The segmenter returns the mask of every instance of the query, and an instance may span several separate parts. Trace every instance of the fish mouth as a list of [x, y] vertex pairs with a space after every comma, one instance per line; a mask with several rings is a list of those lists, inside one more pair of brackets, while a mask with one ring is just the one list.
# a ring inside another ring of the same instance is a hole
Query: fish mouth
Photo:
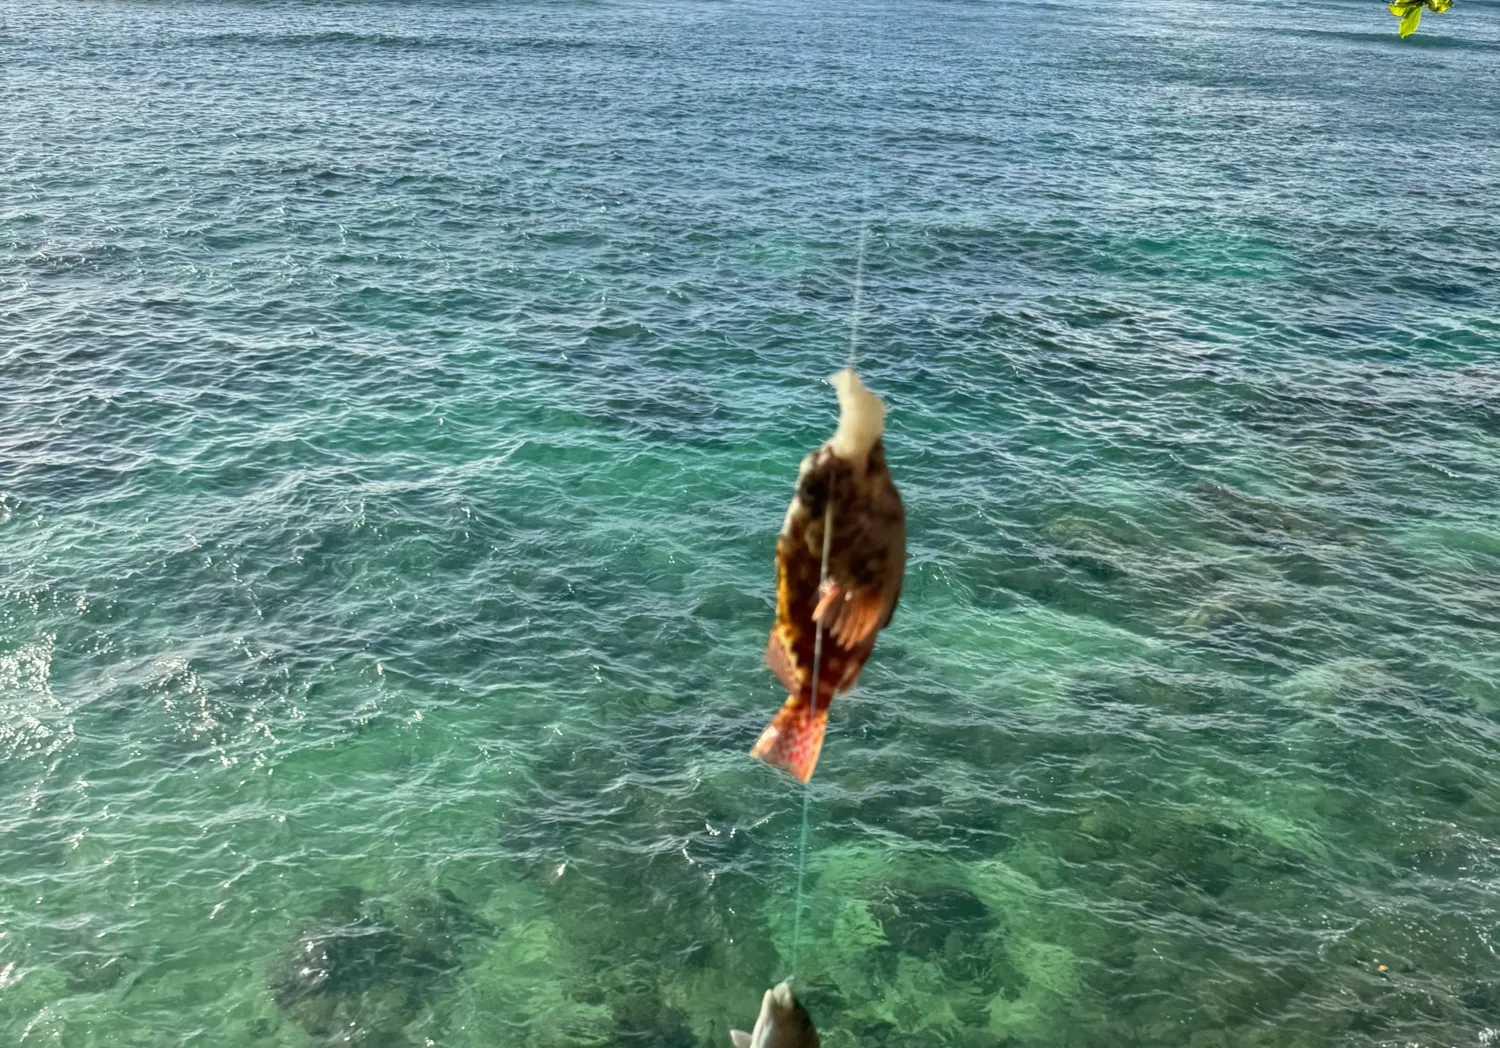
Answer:
[[789, 977], [767, 992], [766, 997], [770, 1000], [774, 1000], [776, 1007], [783, 1012], [789, 1011], [796, 1006], [796, 1000], [791, 987], [792, 979]]

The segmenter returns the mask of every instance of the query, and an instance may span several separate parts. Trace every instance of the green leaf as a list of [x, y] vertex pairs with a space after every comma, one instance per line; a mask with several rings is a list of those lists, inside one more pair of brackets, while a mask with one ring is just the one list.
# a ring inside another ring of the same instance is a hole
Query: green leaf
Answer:
[[1423, 0], [1394, 0], [1388, 5], [1391, 14], [1399, 18], [1408, 15], [1411, 10], [1422, 7]]
[[1439, 13], [1447, 11], [1451, 8], [1453, 0], [1426, 0], [1426, 6], [1435, 12]]
[[1400, 37], [1405, 38], [1417, 30], [1420, 21], [1423, 7], [1419, 4], [1410, 9], [1401, 19], [1398, 29]]

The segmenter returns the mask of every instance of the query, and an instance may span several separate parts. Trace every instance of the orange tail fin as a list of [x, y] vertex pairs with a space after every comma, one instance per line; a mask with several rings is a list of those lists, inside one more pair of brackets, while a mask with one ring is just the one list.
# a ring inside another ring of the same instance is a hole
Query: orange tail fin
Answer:
[[787, 772], [805, 784], [811, 778], [822, 748], [827, 722], [827, 710], [814, 712], [809, 703], [790, 696], [762, 734], [750, 752], [752, 756]]

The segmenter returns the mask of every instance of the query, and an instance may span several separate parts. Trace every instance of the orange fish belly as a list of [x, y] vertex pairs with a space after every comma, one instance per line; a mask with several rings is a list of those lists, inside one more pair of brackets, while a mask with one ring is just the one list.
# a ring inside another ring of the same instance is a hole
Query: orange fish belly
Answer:
[[[807, 535], [809, 521], [797, 521], [778, 541], [778, 587], [777, 616], [767, 646], [766, 660], [790, 694], [752, 749], [750, 754], [806, 783], [815, 771], [826, 731], [828, 708], [834, 696], [851, 688], [873, 647], [873, 634], [847, 646], [836, 635], [836, 630], [823, 627], [820, 646], [817, 612], [831, 592], [820, 588], [822, 557], [813, 555], [808, 547], [821, 548], [821, 521], [816, 522], [815, 535]], [[815, 661], [819, 678], [814, 682], [812, 672]]]

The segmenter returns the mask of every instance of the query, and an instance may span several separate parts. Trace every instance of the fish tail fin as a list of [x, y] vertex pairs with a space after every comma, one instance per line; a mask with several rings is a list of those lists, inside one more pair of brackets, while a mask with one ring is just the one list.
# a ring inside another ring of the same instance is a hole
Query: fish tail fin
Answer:
[[828, 715], [826, 709], [815, 711], [809, 702], [790, 696], [764, 731], [751, 751], [751, 756], [787, 772], [804, 784], [810, 780], [820, 755], [825, 733]]

